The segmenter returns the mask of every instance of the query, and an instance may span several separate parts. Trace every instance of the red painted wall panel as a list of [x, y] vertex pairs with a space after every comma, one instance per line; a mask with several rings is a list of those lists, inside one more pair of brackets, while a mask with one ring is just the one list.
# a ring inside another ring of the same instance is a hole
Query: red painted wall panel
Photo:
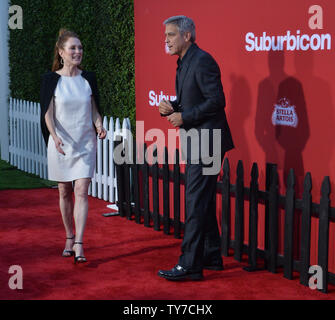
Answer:
[[[175, 95], [175, 75], [177, 58], [165, 54], [163, 21], [170, 16], [181, 14], [192, 17], [196, 24], [197, 44], [203, 49], [211, 53], [221, 68], [223, 85], [227, 101], [226, 111], [236, 148], [227, 155], [231, 165], [231, 180], [234, 184], [237, 161], [243, 160], [246, 185], [249, 185], [252, 163], [257, 161], [260, 171], [260, 189], [265, 190], [265, 162], [277, 163], [280, 181], [280, 192], [284, 195], [287, 173], [291, 166], [295, 170], [297, 181], [297, 196], [301, 196], [303, 179], [306, 172], [311, 172], [313, 185], [313, 202], [319, 202], [323, 176], [330, 175], [332, 192], [331, 199], [335, 201], [335, 142], [333, 131], [335, 120], [334, 98], [335, 90], [335, 20], [333, 16], [335, 9], [335, 2], [326, 0], [311, 1], [307, 0], [294, 1], [288, 0], [275, 1], [261, 0], [248, 1], [244, 0], [212, 0], [208, 1], [192, 0], [135, 0], [135, 29], [136, 115], [137, 121], [144, 121], [143, 134], [137, 129], [137, 140], [153, 143], [144, 137], [148, 130], [155, 128], [162, 129], [167, 138], [168, 130], [174, 129], [164, 118], [160, 117], [156, 104], [162, 95], [171, 97]], [[317, 222], [313, 220], [312, 233], [312, 262], [316, 264], [317, 250]], [[335, 237], [331, 223], [330, 234], [330, 270], [334, 272], [335, 266], [334, 247]], [[270, 40], [274, 39], [274, 48], [281, 41], [283, 50], [272, 50]], [[318, 5], [322, 10], [317, 17], [312, 5]], [[261, 233], [259, 237], [261, 247], [263, 246]], [[251, 50], [255, 44], [260, 50]], [[169, 141], [165, 137], [165, 145]]]

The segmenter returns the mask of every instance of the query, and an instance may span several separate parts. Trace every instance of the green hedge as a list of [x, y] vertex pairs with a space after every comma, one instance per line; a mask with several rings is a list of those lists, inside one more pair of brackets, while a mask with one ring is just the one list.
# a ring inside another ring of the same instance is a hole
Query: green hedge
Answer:
[[59, 29], [64, 27], [74, 31], [79, 35], [84, 48], [83, 68], [89, 71], [95, 71], [97, 75], [101, 99], [101, 107], [103, 115], [122, 118], [129, 117], [133, 128], [135, 123], [135, 78], [134, 55], [134, 10], [133, 0], [16, 0], [12, 0], [11, 5], [18, 5], [22, 7], [23, 13], [23, 30], [10, 30], [9, 47], [10, 75], [10, 93], [12, 97], [33, 101], [39, 101], [40, 76], [51, 69], [54, 47]]

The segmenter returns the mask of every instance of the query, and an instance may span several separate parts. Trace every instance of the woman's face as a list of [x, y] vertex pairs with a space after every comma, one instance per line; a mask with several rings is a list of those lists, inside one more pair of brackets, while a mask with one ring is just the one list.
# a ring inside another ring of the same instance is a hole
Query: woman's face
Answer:
[[81, 43], [79, 39], [77, 38], [71, 37], [65, 42], [64, 47], [64, 48], [59, 51], [60, 56], [62, 57], [64, 61], [64, 65], [71, 66], [76, 66], [80, 65], [82, 58], [83, 52], [83, 48]]

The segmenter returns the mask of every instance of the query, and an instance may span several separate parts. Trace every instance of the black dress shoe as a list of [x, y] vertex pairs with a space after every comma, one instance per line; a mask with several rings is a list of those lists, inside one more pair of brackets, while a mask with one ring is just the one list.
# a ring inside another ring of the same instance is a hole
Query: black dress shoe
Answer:
[[203, 279], [203, 275], [201, 271], [196, 272], [188, 270], [179, 265], [176, 265], [175, 267], [170, 270], [159, 270], [158, 275], [159, 276], [168, 280], [174, 281], [193, 280], [199, 280]]

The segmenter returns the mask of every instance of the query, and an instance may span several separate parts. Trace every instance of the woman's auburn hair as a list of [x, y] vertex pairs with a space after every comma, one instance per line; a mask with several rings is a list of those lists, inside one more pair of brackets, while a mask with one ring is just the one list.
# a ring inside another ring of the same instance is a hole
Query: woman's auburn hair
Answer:
[[[61, 69], [62, 67], [61, 61], [61, 57], [59, 54], [59, 50], [64, 48], [64, 46], [66, 42], [69, 38], [75, 38], [79, 39], [79, 37], [75, 32], [68, 30], [64, 28], [59, 29], [59, 34], [55, 45], [54, 52], [54, 57], [52, 67], [52, 71], [54, 72]], [[81, 63], [78, 67], [80, 69], [82, 69]]]

